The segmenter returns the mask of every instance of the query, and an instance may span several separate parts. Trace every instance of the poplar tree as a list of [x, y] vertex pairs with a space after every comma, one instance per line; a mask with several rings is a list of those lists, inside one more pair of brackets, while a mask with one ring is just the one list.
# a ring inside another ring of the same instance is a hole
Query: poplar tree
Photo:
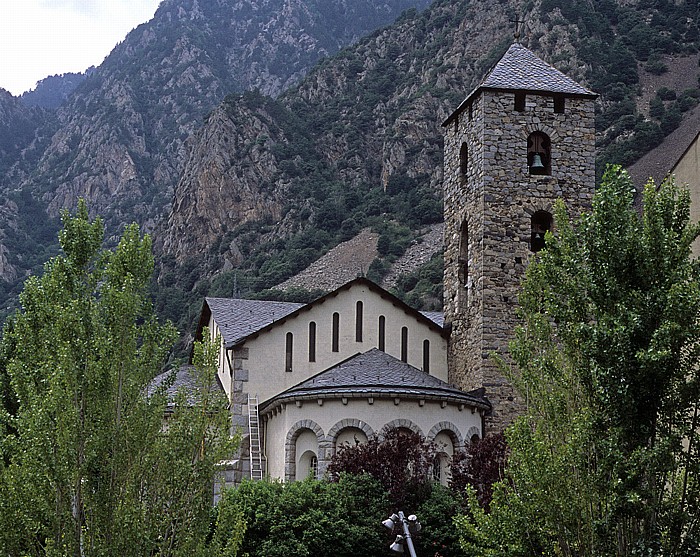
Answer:
[[546, 248], [530, 263], [519, 300], [522, 323], [510, 348], [512, 368], [505, 367], [528, 404], [526, 413], [506, 433], [511, 450], [507, 479], [495, 491], [489, 514], [481, 509], [472, 495], [470, 516], [459, 519], [464, 549], [471, 555], [498, 556], [562, 555], [566, 556], [697, 555], [700, 550], [700, 456], [698, 450], [698, 405], [700, 401], [700, 294], [698, 262], [690, 257], [692, 242], [699, 236], [699, 226], [690, 222], [689, 195], [667, 180], [657, 188], [651, 181], [644, 189], [641, 216], [635, 207], [631, 180], [619, 167], [609, 167], [595, 195], [591, 212], [572, 223], [562, 203], [556, 206], [555, 233], [546, 236]]
[[5, 388], [0, 435], [0, 555], [158, 555], [197, 554], [208, 529], [216, 462], [230, 449], [225, 406], [212, 387], [215, 370], [211, 348], [198, 350], [200, 390], [193, 408], [181, 397], [173, 416], [164, 423], [167, 382], [149, 395], [148, 385], [161, 371], [176, 336], [172, 325], [157, 322], [147, 294], [153, 266], [149, 237], [141, 237], [137, 225], [127, 226], [115, 250], [103, 250], [103, 226], [100, 218], [90, 220], [85, 203], [81, 201], [75, 216], [63, 213], [63, 228], [59, 236], [62, 254], [47, 262], [43, 276], [28, 278], [21, 296], [21, 309], [5, 324], [0, 353]]

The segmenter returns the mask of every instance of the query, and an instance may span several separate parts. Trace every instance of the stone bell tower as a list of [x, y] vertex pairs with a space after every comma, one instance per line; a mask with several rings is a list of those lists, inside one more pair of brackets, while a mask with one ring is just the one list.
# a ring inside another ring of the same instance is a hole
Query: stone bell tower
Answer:
[[450, 381], [465, 390], [484, 387], [494, 411], [487, 418], [487, 431], [501, 431], [524, 407], [524, 403], [498, 369], [491, 356], [492, 351], [504, 355], [517, 322], [515, 312], [519, 287], [529, 258], [544, 246], [544, 232], [552, 228], [552, 213], [555, 200], [562, 197], [573, 216], [590, 206], [595, 184], [594, 94], [543, 61], [522, 45], [514, 43], [481, 83], [444, 123], [444, 202], [445, 242], [444, 305], [446, 326], [451, 330], [448, 353]]

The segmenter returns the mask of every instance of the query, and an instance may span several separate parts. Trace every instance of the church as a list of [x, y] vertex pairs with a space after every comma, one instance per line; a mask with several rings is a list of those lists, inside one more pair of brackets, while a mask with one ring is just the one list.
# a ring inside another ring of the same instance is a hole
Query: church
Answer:
[[515, 326], [518, 289], [529, 258], [544, 246], [544, 234], [553, 228], [552, 208], [557, 198], [563, 198], [573, 216], [590, 206], [595, 186], [594, 94], [515, 42], [480, 83], [444, 122], [444, 313], [419, 312], [367, 279], [358, 278], [308, 304], [232, 299], [206, 298], [195, 337], [221, 338], [217, 376], [230, 404], [233, 428], [244, 433], [241, 454], [227, 473], [227, 482], [266, 476], [289, 481], [322, 474], [338, 446], [362, 442], [394, 426], [419, 433], [437, 444], [441, 452], [434, 474], [444, 483], [450, 454], [489, 432], [502, 430], [526, 406], [493, 361], [492, 353], [507, 354], [507, 345]]

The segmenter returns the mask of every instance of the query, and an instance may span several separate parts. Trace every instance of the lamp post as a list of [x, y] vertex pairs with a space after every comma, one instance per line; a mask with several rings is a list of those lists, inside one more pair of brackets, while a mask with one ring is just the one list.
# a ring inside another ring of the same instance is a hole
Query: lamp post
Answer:
[[402, 510], [397, 512], [381, 523], [391, 531], [400, 523], [403, 530], [403, 534], [398, 534], [394, 542], [390, 546], [391, 550], [402, 554], [404, 541], [408, 547], [411, 557], [416, 557], [412, 539], [412, 533], [416, 533], [420, 531], [421, 525], [416, 516], [417, 515], [410, 515], [406, 518]]

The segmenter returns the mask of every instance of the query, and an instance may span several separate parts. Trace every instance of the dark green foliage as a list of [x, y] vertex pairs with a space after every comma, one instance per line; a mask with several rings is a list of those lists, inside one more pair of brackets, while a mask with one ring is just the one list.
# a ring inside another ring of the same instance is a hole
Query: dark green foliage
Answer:
[[386, 555], [387, 545], [381, 522], [386, 516], [388, 502], [379, 482], [365, 475], [341, 475], [336, 483], [311, 479], [286, 484], [270, 481], [246, 482], [224, 494], [223, 503], [240, 510], [247, 525], [240, 552], [251, 557], [354, 557], [358, 555], [370, 557]]
[[668, 67], [660, 56], [656, 55], [652, 55], [644, 66], [647, 71], [655, 75], [661, 75], [668, 71]]
[[435, 254], [430, 261], [415, 271], [407, 275], [402, 275], [398, 280], [392, 292], [409, 305], [420, 310], [433, 311], [441, 311], [443, 306], [443, 259], [442, 254]]
[[678, 106], [673, 106], [665, 112], [661, 119], [661, 129], [665, 136], [667, 135], [677, 128], [680, 123], [682, 119], [682, 113]]
[[650, 116], [658, 120], [663, 116], [665, 111], [665, 107], [663, 101], [657, 96], [650, 100]]
[[675, 100], [677, 96], [676, 92], [664, 86], [663, 86], [658, 89], [656, 94], [661, 100], [666, 101]]

